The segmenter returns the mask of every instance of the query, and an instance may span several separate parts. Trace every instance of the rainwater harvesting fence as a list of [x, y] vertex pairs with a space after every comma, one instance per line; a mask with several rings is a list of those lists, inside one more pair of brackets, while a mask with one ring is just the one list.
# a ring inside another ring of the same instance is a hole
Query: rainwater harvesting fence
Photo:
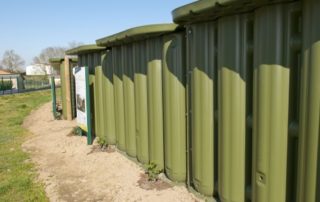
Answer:
[[249, 1], [209, 1], [203, 0], [184, 6], [173, 11], [174, 22], [185, 26], [187, 47], [186, 53], [188, 74], [188, 108], [189, 166], [189, 183], [199, 192], [206, 195], [217, 194], [222, 201], [242, 201], [246, 200], [259, 201], [320, 201], [319, 178], [320, 173], [319, 152], [320, 54], [320, 29], [316, 22], [320, 12], [320, 4], [316, 1], [271, 1]]
[[241, 202], [245, 201], [266, 202], [320, 202], [320, 150], [319, 146], [320, 108], [320, 27], [317, 22], [320, 17], [320, 2], [316, 0], [290, 1], [246, 0], [201, 0], [173, 10], [175, 24], [152, 25], [134, 28], [97, 40], [97, 45], [105, 47], [100, 53], [100, 63], [98, 57], [78, 54], [81, 65], [87, 65], [95, 75], [93, 88], [94, 98], [96, 135], [143, 164], [154, 163], [173, 181], [185, 183], [189, 188], [209, 197], [213, 196], [225, 202]]

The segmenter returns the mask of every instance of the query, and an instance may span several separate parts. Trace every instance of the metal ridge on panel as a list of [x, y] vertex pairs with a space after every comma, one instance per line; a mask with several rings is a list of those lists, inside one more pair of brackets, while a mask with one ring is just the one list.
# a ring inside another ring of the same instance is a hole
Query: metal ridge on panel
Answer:
[[85, 45], [79, 46], [75, 48], [70, 49], [65, 52], [66, 55], [79, 55], [79, 54], [95, 52], [105, 50], [105, 47], [100, 47], [94, 44], [89, 44], [91, 45]]
[[164, 34], [176, 31], [178, 29], [178, 25], [170, 23], [166, 24], [158, 24], [141, 26], [133, 28], [120, 32], [116, 34], [112, 35], [96, 40], [97, 45], [101, 46], [105, 46], [108, 47], [125, 43], [132, 42], [139, 40]]

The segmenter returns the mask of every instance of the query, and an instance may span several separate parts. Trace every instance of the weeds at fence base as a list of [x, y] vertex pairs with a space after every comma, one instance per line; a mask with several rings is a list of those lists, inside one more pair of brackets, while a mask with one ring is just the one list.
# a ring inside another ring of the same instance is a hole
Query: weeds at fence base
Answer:
[[62, 119], [62, 115], [61, 112], [57, 111], [55, 114], [55, 118], [54, 116], [55, 120], [61, 120]]
[[140, 174], [140, 178], [137, 183], [138, 183], [139, 187], [145, 190], [151, 190], [155, 189], [155, 190], [159, 191], [171, 188], [172, 186], [172, 185], [166, 182], [161, 180], [161, 179], [155, 181], [151, 181], [149, 180], [149, 176], [147, 174], [143, 173], [144, 174]]
[[97, 143], [101, 146], [99, 147], [103, 148], [107, 146], [107, 143], [105, 139], [99, 137]]
[[67, 135], [69, 136], [82, 136], [82, 129], [80, 127], [76, 126], [74, 127], [73, 127], [72, 131]]
[[148, 176], [148, 180], [151, 181], [157, 181], [159, 179], [159, 175], [163, 170], [158, 168], [157, 164], [153, 162], [149, 162], [151, 163], [145, 165], [144, 168], [145, 166], [145, 174], [149, 175]]

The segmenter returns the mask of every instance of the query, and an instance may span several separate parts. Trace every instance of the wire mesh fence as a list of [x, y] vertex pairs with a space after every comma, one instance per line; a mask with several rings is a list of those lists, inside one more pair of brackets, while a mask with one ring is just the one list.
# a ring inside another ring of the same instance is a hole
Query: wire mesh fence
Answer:
[[40, 90], [45, 89], [49, 89], [51, 85], [50, 81], [48, 76], [25, 76], [15, 75], [11, 76], [7, 75], [9, 76], [4, 76], [0, 77], [0, 95], [9, 94], [20, 93], [24, 92]]

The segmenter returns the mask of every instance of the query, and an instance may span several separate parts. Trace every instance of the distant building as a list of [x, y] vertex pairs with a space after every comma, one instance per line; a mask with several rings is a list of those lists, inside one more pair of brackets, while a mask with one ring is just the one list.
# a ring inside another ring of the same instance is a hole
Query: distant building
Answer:
[[54, 70], [53, 69], [50, 65], [42, 64], [32, 64], [34, 65], [30, 65], [26, 67], [26, 75], [50, 75], [54, 74]]
[[0, 69], [0, 75], [4, 75], [15, 74], [7, 70]]

